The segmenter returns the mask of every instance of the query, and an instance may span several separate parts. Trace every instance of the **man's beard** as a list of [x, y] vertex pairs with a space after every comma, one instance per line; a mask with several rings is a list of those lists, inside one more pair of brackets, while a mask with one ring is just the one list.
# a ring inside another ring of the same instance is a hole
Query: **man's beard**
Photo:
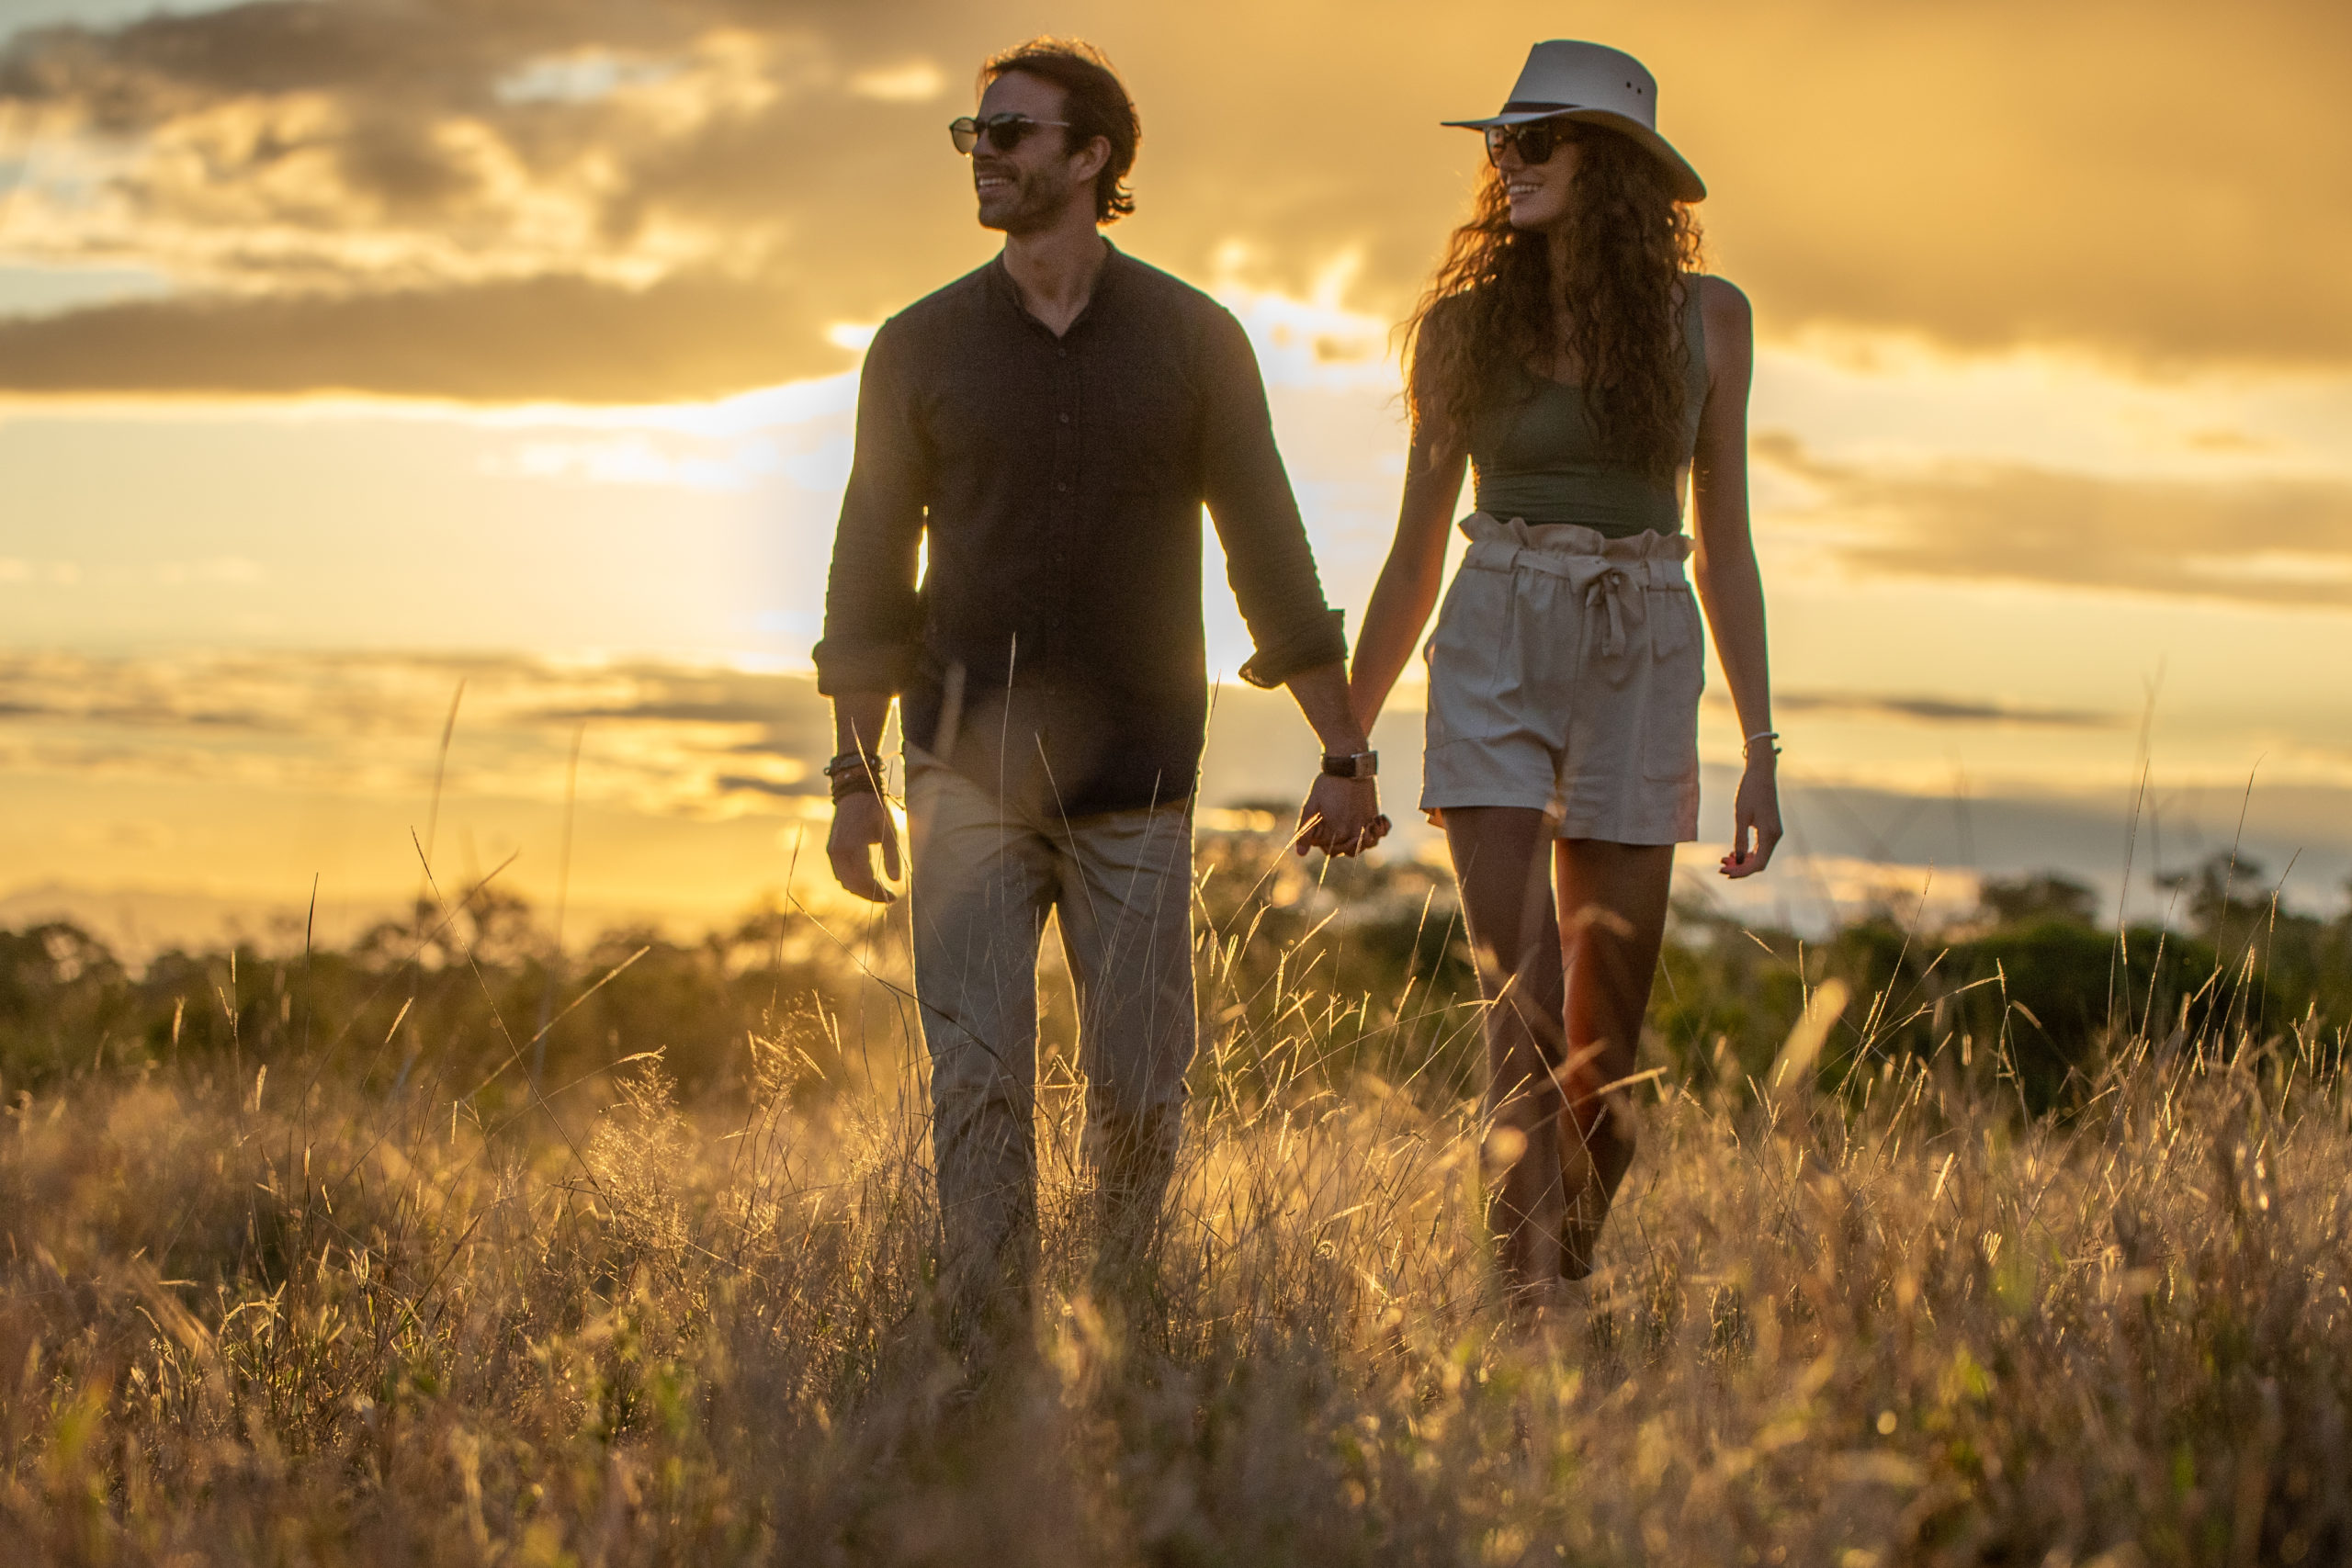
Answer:
[[978, 218], [982, 226], [1014, 235], [1038, 231], [1053, 227], [1070, 198], [1075, 183], [1056, 177], [1051, 172], [1024, 170], [1003, 164], [990, 164], [985, 172], [1007, 176], [1013, 184], [1010, 192], [984, 198]]

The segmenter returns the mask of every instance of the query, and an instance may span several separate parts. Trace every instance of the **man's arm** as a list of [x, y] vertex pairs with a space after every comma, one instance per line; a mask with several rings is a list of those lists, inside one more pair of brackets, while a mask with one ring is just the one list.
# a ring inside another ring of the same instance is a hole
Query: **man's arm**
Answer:
[[898, 693], [905, 684], [916, 662], [921, 629], [917, 565], [929, 488], [928, 454], [904, 380], [908, 328], [896, 318], [877, 332], [860, 376], [853, 468], [844, 491], [827, 588], [822, 637], [813, 651], [820, 692], [829, 696], [853, 692]]
[[[1294, 495], [1273, 439], [1265, 395], [1253, 353], [1238, 322], [1220, 310], [1209, 321], [1204, 349], [1207, 411], [1204, 470], [1208, 508], [1227, 556], [1228, 579], [1255, 647], [1240, 673], [1254, 685], [1287, 684], [1329, 753], [1350, 754], [1368, 750], [1368, 741], [1349, 706], [1341, 617], [1327, 604]], [[1318, 776], [1301, 811], [1297, 847], [1302, 855], [1311, 847], [1340, 854], [1354, 853], [1381, 836], [1374, 783]]]
[[1272, 433], [1270, 414], [1254, 355], [1238, 321], [1219, 309], [1204, 323], [1200, 367], [1206, 400], [1203, 459], [1204, 498], [1227, 557], [1228, 580], [1255, 649], [1239, 673], [1254, 685], [1272, 688], [1319, 665], [1345, 660], [1346, 646], [1340, 615], [1328, 605], [1295, 498]]
[[854, 463], [842, 506], [827, 590], [824, 634], [815, 651], [820, 691], [833, 699], [838, 752], [876, 758], [871, 785], [837, 795], [827, 852], [837, 879], [847, 892], [883, 904], [896, 897], [875, 877], [873, 850], [879, 848], [888, 878], [898, 880], [901, 863], [896, 829], [879, 790], [879, 749], [893, 697], [904, 685], [917, 656], [922, 615], [915, 577], [928, 489], [927, 457], [900, 374], [903, 332], [889, 322], [876, 334], [861, 378]]

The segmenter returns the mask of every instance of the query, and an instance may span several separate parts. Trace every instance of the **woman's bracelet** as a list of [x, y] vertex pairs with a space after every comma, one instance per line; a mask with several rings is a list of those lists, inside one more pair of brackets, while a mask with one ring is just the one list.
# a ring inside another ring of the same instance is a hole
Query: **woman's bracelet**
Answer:
[[883, 793], [881, 781], [885, 764], [884, 760], [877, 755], [853, 750], [836, 754], [822, 770], [830, 784], [831, 799], [837, 803], [855, 794], [872, 794], [879, 797]]
[[1746, 736], [1743, 747], [1744, 755], [1747, 754], [1758, 740], [1769, 740], [1774, 743], [1770, 747], [1771, 755], [1777, 758], [1782, 750], [1779, 744], [1780, 733], [1774, 730], [1765, 730]]

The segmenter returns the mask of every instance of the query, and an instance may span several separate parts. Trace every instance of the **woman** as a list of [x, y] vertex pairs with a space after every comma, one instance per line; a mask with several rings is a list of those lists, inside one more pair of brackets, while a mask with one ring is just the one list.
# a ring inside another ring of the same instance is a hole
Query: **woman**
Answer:
[[[1724, 875], [1743, 878], [1764, 869], [1780, 837], [1762, 592], [1748, 528], [1745, 423], [1753, 338], [1747, 301], [1733, 285], [1697, 271], [1699, 176], [1655, 130], [1655, 81], [1631, 56], [1588, 42], [1537, 44], [1502, 114], [1461, 123], [1485, 131], [1490, 166], [1406, 336], [1412, 438], [1397, 535], [1367, 610], [1351, 671], [1351, 703], [1368, 732], [1437, 604], [1451, 509], [1469, 463], [1478, 507], [1462, 525], [1471, 542], [1431, 638], [1423, 808], [1445, 829], [1487, 1010], [1490, 1213], [1504, 1279], [1522, 1305], [1539, 1302], [1550, 1279], [1582, 1279], [1635, 1145], [1626, 1089], [1667, 919], [1674, 844], [1697, 838], [1697, 710], [1703, 676], [1702, 636], [1683, 563], [1689, 556], [1747, 745]], [[1695, 540], [1680, 533], [1685, 486], [1694, 498]]]

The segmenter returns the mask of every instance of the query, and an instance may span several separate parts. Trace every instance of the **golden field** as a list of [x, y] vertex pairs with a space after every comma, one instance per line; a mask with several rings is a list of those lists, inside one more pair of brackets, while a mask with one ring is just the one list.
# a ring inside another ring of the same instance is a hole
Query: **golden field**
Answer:
[[[1589, 1286], [1531, 1326], [1504, 1321], [1486, 1269], [1471, 1045], [1477, 1027], [1439, 879], [1411, 867], [1302, 869], [1269, 833], [1204, 835], [1201, 910], [1204, 1052], [1156, 1298], [1133, 1310], [1089, 1301], [1082, 1092], [1068, 1076], [1068, 999], [1050, 975], [1041, 1151], [1046, 1268], [1028, 1350], [976, 1381], [940, 1343], [927, 1296], [933, 1211], [920, 1072], [908, 1046], [891, 925], [850, 933], [774, 910], [694, 948], [618, 932], [566, 964], [514, 905], [477, 888], [337, 953], [166, 954], [136, 976], [62, 927], [5, 938], [0, 1535], [15, 1562], [965, 1562], [2322, 1563], [2352, 1554], [2352, 1140], [2326, 990], [2289, 1010], [2280, 923], [2233, 928], [2227, 887], [2175, 996], [2143, 931], [2090, 939], [2119, 960], [2085, 984], [2123, 993], [2055, 1080], [2018, 1070], [2057, 1025], [2007, 988], [2039, 908], [2028, 887], [1978, 930], [1910, 933], [1890, 969], [1868, 931], [1815, 946], [1679, 920], [1639, 1089], [1644, 1144]], [[2303, 932], [2325, 968], [2346, 933]]]

